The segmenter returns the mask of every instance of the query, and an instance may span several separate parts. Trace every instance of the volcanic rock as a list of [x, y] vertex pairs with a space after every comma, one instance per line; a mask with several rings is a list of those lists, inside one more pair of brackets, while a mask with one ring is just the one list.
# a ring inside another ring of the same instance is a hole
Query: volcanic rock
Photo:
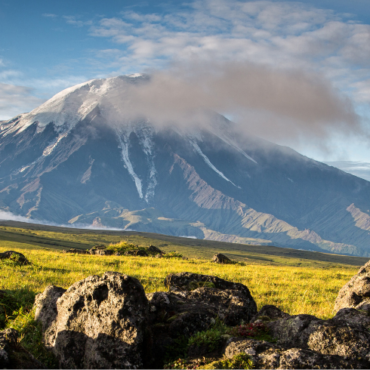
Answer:
[[[106, 272], [102, 277], [96, 276], [91, 276], [72, 285], [56, 302], [57, 315], [54, 321], [44, 336], [46, 346], [50, 348], [58, 359], [61, 368], [139, 368], [143, 366], [142, 358], [144, 335], [144, 328], [146, 323], [148, 303], [142, 286], [137, 279], [115, 272]], [[51, 294], [46, 292], [45, 296]]]
[[97, 252], [102, 250], [106, 250], [108, 248], [104, 245], [96, 245], [92, 247], [89, 251], [90, 254], [98, 254]]
[[148, 247], [148, 251], [153, 254], [162, 254], [165, 253], [158, 248], [158, 247], [151, 245]]
[[20, 265], [27, 265], [31, 264], [23, 254], [18, 252], [12, 251], [6, 251], [2, 253], [0, 253], [0, 259], [9, 259], [15, 262]]
[[35, 320], [41, 322], [43, 331], [47, 331], [56, 318], [57, 316], [57, 300], [63, 295], [66, 290], [60, 287], [50, 285], [45, 288], [45, 290], [41, 293], [37, 295], [36, 294], [34, 306], [35, 312]]
[[344, 357], [359, 358], [370, 360], [370, 333], [365, 327], [338, 319], [322, 320], [310, 315], [297, 315], [266, 323], [267, 327], [270, 328], [272, 336], [277, 339], [277, 344], [281, 345], [288, 348], [296, 348], [309, 349], [325, 355], [336, 355]]
[[221, 264], [227, 264], [232, 262], [228, 257], [223, 254], [215, 254], [212, 258], [212, 262], [213, 262]]
[[355, 358], [350, 358], [333, 355], [324, 355], [308, 349], [294, 348], [287, 349], [281, 346], [263, 341], [259, 341], [251, 339], [239, 339], [233, 338], [229, 340], [225, 350], [225, 356], [230, 359], [240, 353], [244, 353], [250, 356], [253, 362], [254, 368], [261, 369], [312, 369], [316, 368], [323, 369], [365, 369], [369, 367], [369, 362], [363, 359]]
[[129, 250], [124, 253], [124, 255], [141, 256], [147, 257], [148, 255], [148, 253], [144, 250], [140, 249], [137, 249], [133, 250]]
[[355, 308], [366, 303], [370, 303], [370, 261], [363, 266], [359, 270], [357, 274], [353, 276], [349, 282], [341, 288], [336, 299], [334, 309], [336, 312], [342, 308]]

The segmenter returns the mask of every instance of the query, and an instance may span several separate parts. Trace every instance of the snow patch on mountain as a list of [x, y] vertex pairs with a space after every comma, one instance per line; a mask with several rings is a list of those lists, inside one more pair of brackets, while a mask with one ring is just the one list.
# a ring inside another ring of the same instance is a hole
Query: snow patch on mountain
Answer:
[[247, 154], [246, 154], [244, 150], [243, 150], [232, 140], [224, 135], [213, 133], [224, 142], [236, 150], [243, 155], [243, 156], [256, 164], [258, 164], [256, 160], [255, 160]]
[[145, 195], [145, 201], [148, 203], [150, 199], [154, 197], [155, 192], [155, 188], [157, 184], [157, 180], [156, 176], [157, 172], [154, 163], [154, 155], [153, 151], [154, 145], [152, 139], [153, 134], [151, 128], [145, 127], [136, 132], [143, 150], [146, 155], [149, 166], [149, 175], [148, 184]]
[[215, 172], [221, 177], [225, 180], [229, 182], [233, 185], [238, 188], [240, 188], [240, 187], [236, 185], [229, 179], [220, 171], [213, 165], [209, 159], [202, 151], [196, 142], [192, 140], [190, 140], [190, 142], [197, 153], [201, 155], [207, 165]]
[[60, 142], [60, 141], [68, 135], [68, 132], [65, 132], [57, 137], [55, 141], [54, 141], [44, 149], [43, 154], [44, 158], [45, 157], [51, 154], [56, 147]]
[[124, 133], [120, 134], [122, 135], [118, 135], [118, 138], [120, 145], [119, 147], [121, 150], [122, 159], [124, 163], [124, 167], [126, 168], [133, 179], [138, 192], [140, 198], [143, 199], [142, 182], [135, 172], [132, 164], [129, 157], [129, 151], [128, 153], [129, 145], [128, 138], [129, 136]]

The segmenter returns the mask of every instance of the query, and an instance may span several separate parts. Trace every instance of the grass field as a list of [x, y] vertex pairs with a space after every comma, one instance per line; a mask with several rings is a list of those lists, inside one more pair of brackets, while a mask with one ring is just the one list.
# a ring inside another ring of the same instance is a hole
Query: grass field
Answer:
[[[259, 308], [267, 304], [272, 304], [291, 314], [305, 313], [314, 315], [320, 318], [329, 318], [333, 316], [334, 302], [339, 290], [357, 271], [359, 266], [365, 263], [368, 259], [269, 247], [261, 247], [229, 244], [137, 233], [128, 234], [68, 229], [46, 229], [41, 226], [31, 227], [27, 229], [4, 225], [0, 227], [0, 253], [10, 249], [23, 253], [32, 264], [28, 266], [18, 266], [9, 261], [0, 260], [0, 289], [8, 292], [18, 299], [19, 305], [11, 311], [7, 310], [3, 326], [10, 326], [20, 330], [23, 335], [22, 343], [40, 358], [47, 362], [42, 351], [35, 343], [39, 343], [39, 339], [35, 339], [37, 325], [33, 321], [32, 305], [35, 294], [42, 292], [47, 285], [51, 284], [67, 288], [75, 282], [94, 274], [100, 275], [107, 271], [116, 271], [136, 277], [141, 281], [147, 293], [167, 290], [162, 283], [167, 274], [186, 271], [217, 276], [224, 279], [244, 284], [249, 288]], [[79, 255], [62, 253], [62, 249], [71, 248], [85, 249], [99, 243], [118, 243], [121, 239], [141, 246], [155, 245], [167, 252], [176, 250], [190, 259], [163, 259], [148, 257]], [[208, 258], [216, 252], [223, 252], [233, 259], [240, 262], [230, 265], [218, 265], [210, 262]]]

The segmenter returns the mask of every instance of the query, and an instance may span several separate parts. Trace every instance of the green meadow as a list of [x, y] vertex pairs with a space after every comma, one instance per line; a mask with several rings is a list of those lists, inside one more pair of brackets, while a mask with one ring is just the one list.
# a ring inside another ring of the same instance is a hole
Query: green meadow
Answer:
[[[107, 231], [91, 231], [4, 222], [0, 224], [0, 252], [13, 250], [24, 254], [32, 265], [20, 266], [10, 260], [0, 260], [0, 289], [5, 292], [6, 299], [0, 299], [0, 330], [4, 327], [13, 327], [20, 331], [22, 344], [43, 361], [53, 367], [53, 359], [42, 348], [40, 327], [35, 323], [32, 307], [35, 295], [51, 284], [67, 288], [74, 283], [91, 275], [100, 275], [107, 271], [114, 271], [133, 276], [140, 280], [146, 292], [165, 291], [163, 280], [168, 274], [186, 271], [196, 273], [214, 275], [227, 280], [242, 283], [249, 288], [259, 308], [267, 304], [273, 304], [289, 314], [311, 314], [323, 319], [333, 317], [334, 302], [339, 290], [357, 271], [360, 266], [367, 262], [367, 258], [351, 257], [264, 246], [255, 246], [199, 240], [144, 233]], [[63, 249], [75, 248], [86, 249], [98, 244], [114, 244], [122, 241], [145, 247], [153, 244], [166, 252], [177, 251], [189, 259], [175, 258], [168, 259], [151, 257], [119, 256], [104, 256], [63, 253]], [[220, 265], [209, 262], [214, 253], [224, 253], [237, 263], [226, 265]]]

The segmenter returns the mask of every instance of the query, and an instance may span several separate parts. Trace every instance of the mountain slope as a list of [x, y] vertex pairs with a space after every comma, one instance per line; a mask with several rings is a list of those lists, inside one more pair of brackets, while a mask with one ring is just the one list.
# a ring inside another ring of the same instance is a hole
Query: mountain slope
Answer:
[[158, 127], [146, 119], [130, 120], [124, 115], [129, 106], [129, 84], [145, 84], [148, 78], [140, 76], [123, 76], [103, 80], [93, 80], [61, 92], [32, 112], [1, 123], [0, 128], [0, 208], [23, 216], [57, 223], [88, 224], [221, 240], [254, 240], [258, 243], [365, 256], [370, 256], [370, 234], [365, 220], [370, 208], [370, 183], [334, 168], [307, 158], [288, 148], [279, 146], [254, 137], [242, 137], [235, 132], [233, 124], [223, 117], [214, 113], [207, 113], [208, 123], [196, 129], [186, 129], [179, 125]]

